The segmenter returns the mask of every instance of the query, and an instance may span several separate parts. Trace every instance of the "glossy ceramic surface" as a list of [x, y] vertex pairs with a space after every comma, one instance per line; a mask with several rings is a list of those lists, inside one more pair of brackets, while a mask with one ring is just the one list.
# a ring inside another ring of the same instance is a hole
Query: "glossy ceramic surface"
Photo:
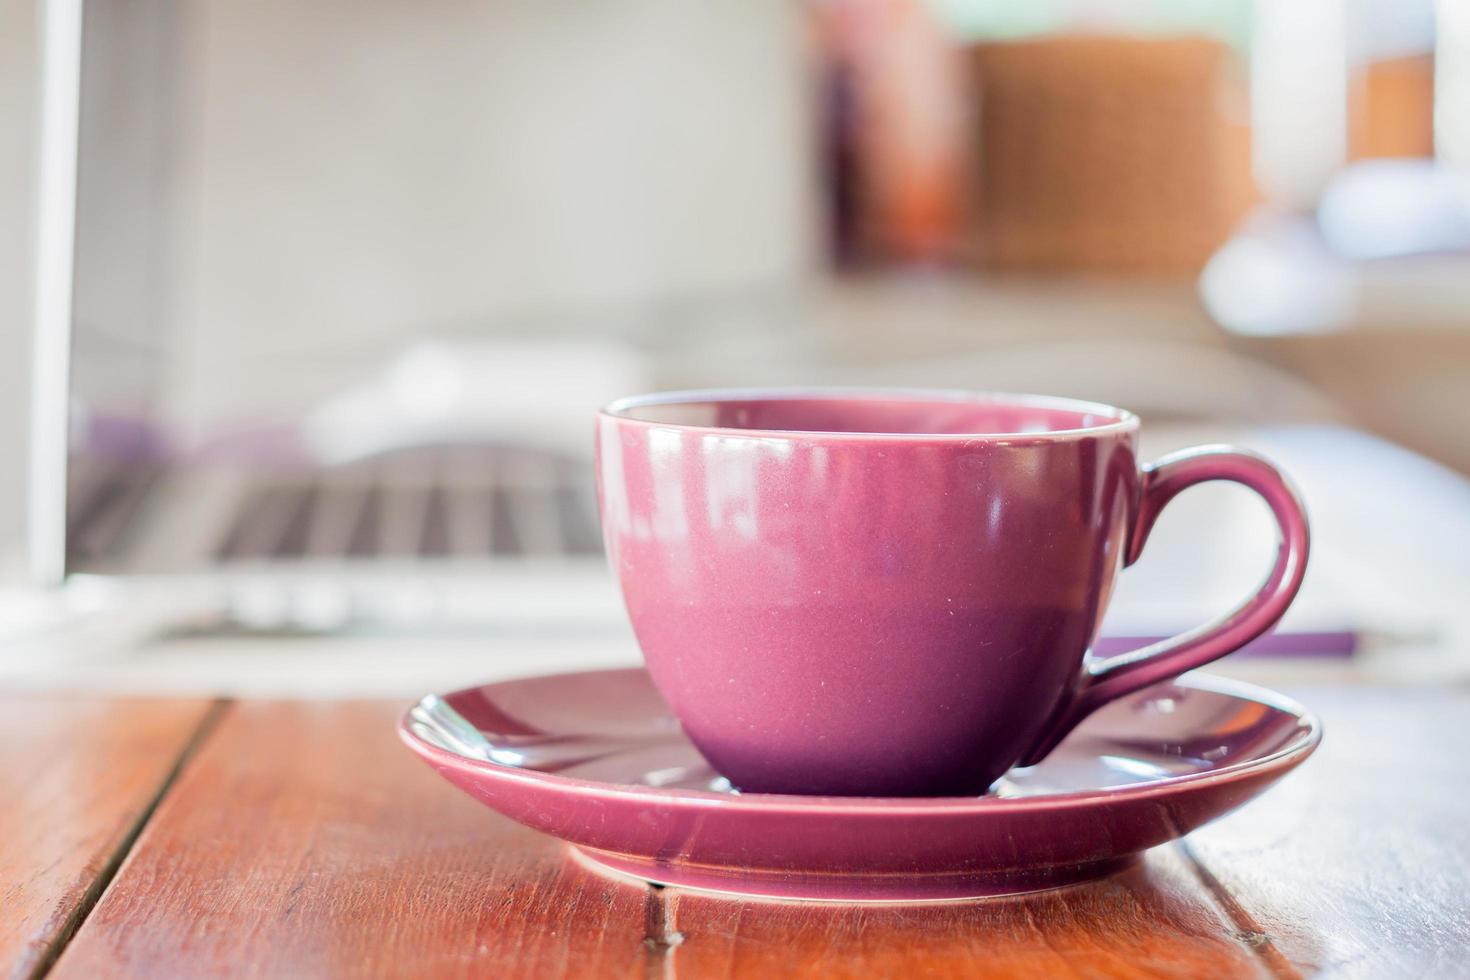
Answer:
[[[1259, 457], [1219, 447], [1188, 451], [1141, 470], [1136, 455], [1137, 418], [1116, 408], [1061, 399], [942, 393], [807, 390], [650, 396], [614, 403], [598, 419], [599, 492], [607, 551], [652, 676], [691, 739], [720, 772], [747, 791], [841, 795], [933, 796], [980, 793], [1014, 764], [1039, 760], [1082, 718], [1108, 700], [1223, 656], [1271, 627], [1297, 593], [1307, 557], [1307, 529], [1300, 505], [1280, 475]], [[1119, 568], [1137, 558], [1158, 512], [1180, 489], [1215, 478], [1243, 482], [1267, 499], [1282, 531], [1277, 563], [1256, 597], [1209, 626], [1135, 652], [1085, 664]]]
[[1309, 756], [1321, 738], [1320, 724], [1297, 704], [1260, 689], [1197, 675], [1157, 685], [1112, 702], [1086, 719], [1039, 765], [1007, 774], [987, 797], [878, 798], [736, 794], [686, 739], [644, 670], [619, 670], [530, 678], [426, 698], [405, 715], [399, 731], [407, 744], [450, 782], [514, 820], [571, 842], [586, 859], [605, 868], [668, 884], [776, 897], [829, 900], [912, 901], [1008, 894], [1061, 885], [1108, 873], [1147, 848], [1177, 838], [1253, 797]]

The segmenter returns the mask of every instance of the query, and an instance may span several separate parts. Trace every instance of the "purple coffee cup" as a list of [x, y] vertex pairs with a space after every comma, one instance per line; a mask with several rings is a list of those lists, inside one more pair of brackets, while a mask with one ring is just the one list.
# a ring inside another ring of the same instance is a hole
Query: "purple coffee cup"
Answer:
[[[606, 407], [597, 418], [598, 491], [607, 551], [652, 678], [691, 739], [712, 765], [742, 791], [823, 795], [938, 796], [980, 794], [1010, 767], [1038, 762], [1083, 718], [1105, 702], [1224, 656], [1272, 627], [1300, 587], [1308, 553], [1308, 525], [1297, 495], [1270, 462], [1247, 452], [1220, 446], [1195, 447], [1141, 467], [1135, 454], [1139, 420], [1129, 412], [1095, 403], [1037, 396], [894, 390], [796, 389], [684, 392], [627, 398]], [[1242, 483], [1266, 499], [1281, 533], [1276, 562], [1258, 592], [1222, 618], [1177, 637], [1110, 659], [1088, 658], [1118, 572], [1138, 558], [1159, 511], [1182, 489], [1211, 479]]]

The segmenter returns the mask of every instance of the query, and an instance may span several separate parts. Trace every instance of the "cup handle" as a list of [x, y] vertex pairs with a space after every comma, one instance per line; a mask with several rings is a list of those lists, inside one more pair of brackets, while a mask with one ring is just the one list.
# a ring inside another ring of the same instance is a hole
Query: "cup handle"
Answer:
[[1181, 490], [1214, 479], [1236, 482], [1256, 491], [1268, 504], [1279, 528], [1279, 546], [1274, 566], [1257, 592], [1232, 612], [1185, 633], [1113, 657], [1089, 661], [1038, 742], [1018, 763], [1023, 766], [1038, 763], [1083, 719], [1108, 701], [1206, 664], [1236, 650], [1267, 631], [1278, 621], [1299, 591], [1309, 552], [1309, 531], [1304, 509], [1294, 489], [1272, 464], [1260, 456], [1227, 446], [1201, 446], [1172, 454], [1143, 469], [1140, 507], [1125, 544], [1124, 567], [1136, 562], [1160, 512]]

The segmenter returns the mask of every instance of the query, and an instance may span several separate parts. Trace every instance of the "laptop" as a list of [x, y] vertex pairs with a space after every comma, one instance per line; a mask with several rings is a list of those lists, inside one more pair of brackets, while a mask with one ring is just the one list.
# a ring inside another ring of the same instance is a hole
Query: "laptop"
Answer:
[[[622, 624], [618, 600], [602, 560], [592, 478], [591, 414], [602, 402], [658, 385], [670, 336], [691, 320], [726, 322], [767, 306], [810, 264], [801, 13], [782, 5], [725, 3], [658, 17], [606, 13], [590, 47], [573, 28], [586, 12], [443, 8], [415, 29], [421, 60], [386, 56], [403, 39], [394, 21], [326, 7], [290, 11], [292, 45], [274, 49], [272, 72], [259, 74], [250, 38], [271, 34], [271, 10], [240, 7], [227, 30], [214, 15], [163, 0], [118, 6], [51, 0], [41, 6], [35, 265], [25, 463], [24, 553], [30, 582], [63, 595], [153, 596], [178, 629], [324, 633], [438, 624], [454, 629], [521, 622], [564, 629]], [[627, 132], [646, 119], [687, 120], [657, 139], [624, 145], [616, 168], [569, 165], [603, 143], [588, 121]], [[726, 37], [734, 26], [763, 43], [728, 50], [720, 73], [692, 74], [681, 53]], [[629, 59], [650, 71], [667, 58], [688, 83], [647, 89], [616, 82]], [[566, 90], [538, 66], [571, 60], [609, 84]], [[665, 167], [656, 208], [629, 191]], [[729, 90], [729, 77], [763, 80]]]

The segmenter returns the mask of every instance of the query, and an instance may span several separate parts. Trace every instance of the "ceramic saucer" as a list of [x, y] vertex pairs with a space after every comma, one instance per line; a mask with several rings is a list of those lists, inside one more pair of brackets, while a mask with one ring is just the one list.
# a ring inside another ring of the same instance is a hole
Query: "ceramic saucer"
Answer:
[[1130, 862], [1142, 851], [1183, 835], [1254, 797], [1310, 755], [1322, 736], [1320, 723], [1296, 703], [1263, 689], [1197, 674], [1149, 688], [1106, 706], [1082, 723], [1048, 758], [1032, 768], [1014, 770], [983, 797], [863, 798], [741, 794], [715, 773], [683, 735], [644, 670], [630, 669], [534, 677], [424, 698], [400, 722], [402, 739], [440, 774], [483, 803], [530, 827], [566, 840], [594, 865], [658, 883], [776, 898], [851, 901], [914, 901], [1012, 894], [1063, 885], [1103, 875]]

